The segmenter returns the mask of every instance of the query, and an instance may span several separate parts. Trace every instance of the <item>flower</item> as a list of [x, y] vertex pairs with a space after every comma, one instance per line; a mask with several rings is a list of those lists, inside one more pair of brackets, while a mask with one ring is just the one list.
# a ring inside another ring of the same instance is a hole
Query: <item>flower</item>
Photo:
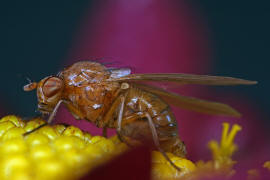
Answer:
[[[25, 136], [24, 133], [31, 131], [36, 128], [45, 123], [46, 122], [38, 117], [27, 122], [16, 116], [11, 115], [1, 118], [0, 123], [0, 179], [78, 179], [94, 168], [104, 163], [127, 150], [127, 146], [123, 143], [115, 136], [110, 138], [106, 138], [99, 136], [92, 136], [88, 133], [82, 131], [78, 128], [73, 126], [55, 125], [47, 125]], [[159, 177], [167, 177], [172, 176], [179, 177], [194, 170], [195, 166], [191, 161], [168, 154], [174, 163], [182, 169], [180, 173], [172, 167], [164, 158], [161, 154], [161, 152], [153, 152], [154, 174]]]
[[[131, 150], [115, 136], [108, 138], [97, 136], [93, 136], [88, 133], [82, 131], [78, 128], [73, 126], [55, 125], [48, 125], [34, 131], [26, 135], [24, 134], [44, 124], [46, 122], [39, 118], [35, 118], [29, 121], [24, 121], [20, 118], [13, 115], [3, 117], [0, 121], [0, 179], [7, 179], [79, 179], [112, 178], [125, 179], [135, 172], [143, 171], [141, 179], [150, 179], [150, 154], [148, 149], [144, 147], [139, 147]], [[159, 151], [152, 151], [152, 175], [153, 179], [180, 179], [223, 178], [233, 178], [236, 172], [233, 166], [237, 163], [232, 157], [237, 150], [237, 146], [234, 142], [236, 134], [241, 130], [241, 126], [234, 124], [229, 132], [229, 123], [223, 123], [223, 128], [220, 142], [212, 140], [207, 144], [212, 153], [212, 160], [206, 161], [199, 161], [195, 163], [185, 158], [178, 157], [170, 153], [166, 153], [173, 163], [181, 169], [180, 171], [176, 170], [164, 157]], [[252, 178], [261, 177], [260, 171], [256, 169], [250, 169], [247, 173], [248, 178]], [[268, 161], [262, 166], [270, 170], [270, 161]]]

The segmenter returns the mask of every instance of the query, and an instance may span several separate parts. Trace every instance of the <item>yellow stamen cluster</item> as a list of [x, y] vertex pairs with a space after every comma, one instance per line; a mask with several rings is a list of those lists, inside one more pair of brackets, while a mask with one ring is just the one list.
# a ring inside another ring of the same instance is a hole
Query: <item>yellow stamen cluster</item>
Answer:
[[220, 142], [213, 140], [209, 142], [208, 146], [211, 150], [213, 159], [209, 161], [206, 162], [202, 161], [198, 161], [196, 164], [196, 170], [192, 173], [189, 174], [184, 177], [187, 179], [201, 179], [206, 178], [204, 179], [210, 178], [217, 177], [226, 177], [228, 178], [232, 176], [235, 172], [233, 168], [233, 166], [236, 162], [232, 160], [232, 156], [235, 151], [237, 150], [237, 146], [234, 144], [234, 140], [237, 133], [237, 132], [241, 130], [241, 128], [238, 124], [233, 125], [232, 129], [229, 133], [229, 124], [227, 123], [223, 123], [223, 127], [221, 140]]
[[45, 122], [40, 119], [36, 119], [26, 122], [15, 116], [6, 116], [0, 120], [0, 179], [21, 179], [25, 180], [36, 179], [77, 179], [92, 168], [105, 161], [122, 151], [127, 147], [124, 144], [116, 147], [115, 143], [111, 140], [100, 136], [96, 136], [92, 137], [90, 134], [82, 132], [81, 130], [73, 126], [66, 127], [62, 125], [46, 126], [24, 137], [23, 134], [39, 126]]
[[212, 152], [213, 160], [215, 161], [215, 165], [217, 169], [218, 168], [225, 165], [231, 165], [235, 163], [233, 162], [231, 158], [233, 154], [237, 149], [237, 147], [235, 143], [234, 145], [234, 140], [237, 133], [237, 132], [241, 130], [241, 127], [238, 125], [237, 124], [233, 125], [232, 129], [228, 134], [229, 128], [229, 124], [227, 123], [223, 123], [223, 128], [222, 135], [220, 143], [214, 140], [210, 141], [208, 145]]
[[[53, 179], [77, 179], [98, 165], [107, 161], [126, 150], [127, 146], [119, 141], [119, 139], [115, 136], [108, 139], [100, 136], [92, 136], [88, 133], [83, 132], [79, 129], [73, 126], [66, 127], [62, 125], [45, 126], [36, 131], [26, 136], [22, 136], [26, 132], [28, 132], [41, 125], [46, 122], [44, 120], [37, 118], [27, 122], [22, 120], [18, 116], [6, 116], [0, 120], [0, 180], [10, 179], [27, 180], [44, 179], [48, 180]], [[189, 160], [177, 157], [169, 153], [167, 154], [175, 164], [182, 169], [180, 172], [176, 171], [163, 156], [160, 152], [154, 151], [153, 154], [153, 176], [161, 178], [182, 177], [195, 169], [195, 165]]]

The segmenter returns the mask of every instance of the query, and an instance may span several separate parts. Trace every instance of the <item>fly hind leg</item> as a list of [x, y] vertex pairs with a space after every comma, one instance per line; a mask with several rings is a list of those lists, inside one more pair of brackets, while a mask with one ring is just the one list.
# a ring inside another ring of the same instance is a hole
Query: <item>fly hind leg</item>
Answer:
[[[149, 113], [145, 112], [138, 112], [123, 118], [123, 114], [121, 114], [119, 113], [117, 125], [117, 131], [121, 138], [122, 128], [121, 130], [122, 125], [129, 124], [139, 119], [143, 119], [146, 118], [148, 122], [149, 127], [151, 132], [153, 141], [156, 147], [162, 154], [165, 158], [176, 170], [180, 171], [180, 168], [174, 164], [161, 147], [160, 145], [158, 136], [156, 128], [153, 122], [152, 118]], [[124, 139], [122, 138], [119, 140]], [[125, 140], [122, 141], [125, 142]], [[121, 107], [120, 110], [121, 112]], [[123, 113], [123, 108], [122, 111]]]
[[145, 113], [145, 117], [148, 119], [148, 123], [151, 130], [152, 135], [154, 143], [155, 143], [155, 145], [157, 148], [162, 154], [165, 158], [176, 170], [180, 171], [180, 168], [174, 164], [171, 160], [167, 155], [166, 152], [164, 152], [160, 145], [157, 132], [155, 126], [151, 117], [149, 113]]

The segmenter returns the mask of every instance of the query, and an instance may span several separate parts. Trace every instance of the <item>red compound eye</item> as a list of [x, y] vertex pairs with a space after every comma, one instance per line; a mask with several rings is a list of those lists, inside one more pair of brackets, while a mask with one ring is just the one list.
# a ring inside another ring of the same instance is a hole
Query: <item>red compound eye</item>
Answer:
[[51, 97], [58, 93], [58, 92], [62, 90], [63, 86], [63, 82], [60, 78], [56, 77], [51, 77], [47, 79], [43, 85], [42, 89], [45, 96], [47, 97]]

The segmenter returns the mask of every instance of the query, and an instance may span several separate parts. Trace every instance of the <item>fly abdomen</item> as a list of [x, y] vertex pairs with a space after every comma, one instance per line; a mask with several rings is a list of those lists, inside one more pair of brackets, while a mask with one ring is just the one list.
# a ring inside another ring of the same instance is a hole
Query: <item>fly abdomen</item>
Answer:
[[130, 123], [125, 124], [122, 129], [122, 134], [126, 136], [131, 137], [135, 139], [147, 139], [152, 138], [152, 134], [151, 129], [149, 125], [148, 119], [143, 115], [146, 113], [150, 115], [155, 126], [160, 146], [166, 152], [170, 152], [178, 156], [184, 157], [186, 153], [185, 146], [183, 142], [179, 138], [176, 120], [168, 104], [161, 99], [157, 96], [153, 94], [143, 90], [135, 88], [131, 88], [127, 94], [125, 111], [124, 114], [124, 122], [126, 117], [132, 117], [135, 113], [139, 113], [143, 116], [141, 118], [139, 117], [135, 120]]
[[184, 143], [179, 139], [177, 124], [174, 116], [169, 107], [165, 109], [160, 113], [160, 114], [155, 117], [153, 117], [153, 121], [155, 125], [158, 135], [160, 145], [162, 149], [166, 152], [170, 152], [178, 156], [183, 157], [186, 155], [186, 149]]

